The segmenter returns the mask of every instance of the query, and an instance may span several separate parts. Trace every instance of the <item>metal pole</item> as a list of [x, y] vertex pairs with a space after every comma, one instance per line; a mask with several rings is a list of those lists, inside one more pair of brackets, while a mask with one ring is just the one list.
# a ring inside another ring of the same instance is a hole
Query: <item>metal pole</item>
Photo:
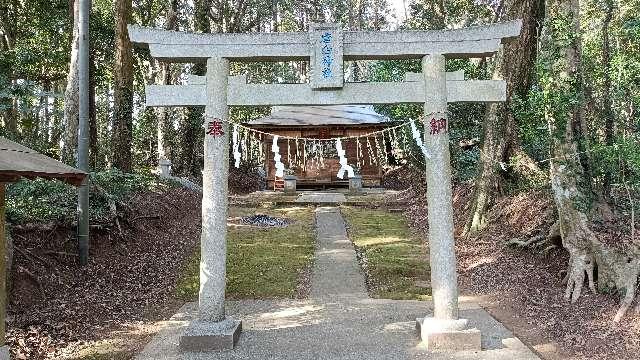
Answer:
[[0, 182], [0, 360], [9, 360], [9, 349], [6, 344], [5, 331], [6, 307], [7, 301], [6, 282], [7, 276], [6, 259], [5, 216], [5, 183]]
[[[88, 160], [89, 112], [89, 26], [90, 0], [77, 0], [79, 5], [78, 14], [78, 72], [79, 94], [79, 119], [78, 134], [77, 167], [81, 170], [89, 172]], [[78, 190], [78, 227], [77, 231], [79, 252], [79, 261], [81, 265], [86, 265], [88, 261], [89, 237], [89, 192], [88, 183], [89, 179], [87, 176]]]

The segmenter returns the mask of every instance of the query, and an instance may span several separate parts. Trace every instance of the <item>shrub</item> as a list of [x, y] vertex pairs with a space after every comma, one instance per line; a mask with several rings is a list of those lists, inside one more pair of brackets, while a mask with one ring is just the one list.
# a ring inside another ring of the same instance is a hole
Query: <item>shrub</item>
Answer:
[[[9, 186], [7, 190], [7, 218], [10, 223], [15, 224], [42, 222], [55, 222], [70, 224], [76, 220], [77, 198], [77, 189], [60, 181], [49, 181], [41, 179], [34, 180], [24, 180]], [[110, 219], [109, 204], [109, 198], [117, 203], [124, 203], [135, 193], [148, 190], [160, 189], [175, 186], [173, 183], [162, 180], [152, 174], [125, 173], [115, 170], [91, 173], [90, 182], [90, 222], [103, 222]]]

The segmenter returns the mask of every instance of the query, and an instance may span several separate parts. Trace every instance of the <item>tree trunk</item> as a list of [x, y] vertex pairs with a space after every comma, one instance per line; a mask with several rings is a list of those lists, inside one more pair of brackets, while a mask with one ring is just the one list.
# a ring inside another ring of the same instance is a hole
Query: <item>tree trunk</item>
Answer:
[[99, 150], [97, 124], [96, 92], [96, 79], [95, 74], [96, 72], [95, 59], [93, 55], [90, 56], [89, 81], [89, 165], [91, 169], [97, 169]]
[[[60, 98], [54, 95], [52, 107], [53, 111], [53, 118], [51, 128], [51, 133], [50, 142], [54, 147], [59, 146], [59, 144], [63, 134], [63, 117], [60, 116]], [[62, 92], [63, 83], [57, 83], [53, 88], [54, 94], [58, 94]]]
[[[611, 92], [612, 91], [610, 71], [611, 67], [609, 29], [613, 14], [613, 0], [604, 0], [605, 10], [605, 17], [603, 21], [602, 34], [602, 66], [604, 67], [603, 76], [603, 90], [602, 94], [603, 100], [603, 107], [602, 112], [605, 123], [605, 142], [607, 146], [613, 146], [614, 142], [614, 114], [612, 108]], [[603, 195], [607, 200], [610, 196], [612, 176], [610, 171], [606, 170], [604, 175], [603, 188]]]
[[[195, 177], [200, 177], [202, 165], [199, 161], [200, 157], [198, 153], [202, 152], [201, 140], [203, 136], [201, 137], [204, 112], [204, 107], [190, 107], [186, 109], [181, 128], [181, 153], [178, 171]], [[195, 7], [194, 24], [196, 32], [211, 33], [211, 26], [208, 14], [210, 11], [210, 2], [205, 0], [195, 0]], [[195, 64], [192, 69], [192, 74], [202, 76], [206, 74], [206, 66], [203, 64]], [[221, 31], [225, 26], [218, 26]], [[222, 13], [222, 8], [219, 12]]]
[[124, 172], [130, 172], [132, 169], [132, 126], [133, 104], [133, 69], [132, 48], [127, 29], [127, 25], [130, 21], [132, 8], [132, 0], [116, 0], [115, 5], [116, 27], [116, 46], [114, 72], [114, 108], [113, 131], [113, 166]]
[[279, 15], [278, 4], [278, 0], [271, 0], [271, 13], [272, 17], [271, 22], [271, 31], [274, 32], [278, 32], [279, 30]]
[[600, 242], [590, 228], [590, 223], [587, 215], [593, 201], [582, 160], [576, 157], [579, 147], [580, 137], [584, 136], [581, 129], [574, 126], [581, 123], [582, 109], [584, 98], [581, 71], [579, 11], [579, 4], [577, 0], [548, 0], [547, 5], [547, 15], [542, 42], [541, 61], [544, 71], [541, 81], [544, 98], [544, 110], [548, 125], [551, 141], [552, 159], [550, 169], [551, 184], [559, 217], [559, 223], [563, 246], [569, 253], [570, 257], [566, 279], [567, 283], [565, 298], [574, 302], [579, 298], [586, 277], [591, 291], [595, 292], [594, 277], [594, 270], [597, 266], [597, 282], [600, 289], [620, 289], [624, 295], [619, 310], [613, 321], [619, 321], [630, 306], [635, 296], [637, 280], [640, 269], [640, 254], [637, 244], [629, 244], [626, 251], [624, 244], [613, 246]]
[[42, 135], [42, 139], [45, 143], [49, 144], [50, 140], [51, 126], [51, 105], [50, 98], [49, 94], [52, 93], [51, 86], [51, 81], [44, 81], [42, 85], [43, 87], [43, 92], [47, 94], [47, 96], [44, 96], [43, 122], [42, 127], [43, 134]]
[[0, 105], [3, 109], [2, 114], [3, 125], [9, 136], [15, 138], [17, 135], [17, 120], [16, 113], [14, 107], [13, 100], [8, 97], [2, 97], [0, 100]]
[[[0, 40], [0, 52], [5, 51], [9, 51], [13, 49], [15, 44], [16, 30], [16, 26], [15, 22], [18, 17], [15, 15], [16, 7], [10, 7], [8, 2], [4, 2], [0, 1], [0, 27], [3, 31]], [[0, 108], [3, 108], [2, 115], [2, 121], [8, 136], [12, 138], [16, 139], [18, 135], [17, 128], [17, 113], [15, 108], [13, 99], [10, 97], [0, 97]], [[0, 83], [0, 87], [6, 85], [8, 89], [13, 89], [12, 72], [10, 67], [2, 67], [0, 70], [3, 74], [0, 76], [0, 80], [6, 80], [6, 84]]]
[[[169, 145], [167, 141], [166, 142], [165, 129], [171, 124], [168, 124], [170, 110], [165, 107], [157, 108], [157, 151], [158, 159], [168, 159], [167, 153], [170, 153]], [[169, 0], [165, 24], [164, 28], [167, 30], [177, 30], [177, 0]], [[171, 73], [170, 72], [170, 63], [157, 62], [159, 69], [159, 83], [162, 85], [168, 85], [170, 82]]]
[[67, 83], [64, 95], [64, 121], [65, 125], [64, 132], [64, 142], [61, 155], [62, 161], [69, 164], [75, 164], [75, 160], [78, 141], [79, 105], [78, 61], [78, 0], [69, 0], [73, 2], [73, 30], [71, 55], [69, 67], [69, 71], [67, 77]]
[[[483, 127], [483, 140], [478, 175], [476, 179], [470, 217], [467, 222], [466, 231], [476, 231], [484, 227], [486, 223], [486, 215], [489, 208], [494, 202], [506, 172], [510, 157], [517, 154], [524, 158], [528, 158], [519, 148], [516, 120], [512, 111], [513, 100], [515, 96], [526, 96], [530, 86], [536, 55], [536, 48], [540, 24], [544, 15], [544, 0], [509, 0], [503, 4], [505, 8], [505, 16], [503, 20], [523, 19], [523, 24], [520, 36], [517, 40], [505, 44], [503, 48], [496, 56], [493, 74], [493, 79], [504, 79], [507, 85], [506, 90], [506, 103], [493, 103], [487, 105]], [[534, 163], [530, 161], [520, 165], [527, 172], [540, 173]]]

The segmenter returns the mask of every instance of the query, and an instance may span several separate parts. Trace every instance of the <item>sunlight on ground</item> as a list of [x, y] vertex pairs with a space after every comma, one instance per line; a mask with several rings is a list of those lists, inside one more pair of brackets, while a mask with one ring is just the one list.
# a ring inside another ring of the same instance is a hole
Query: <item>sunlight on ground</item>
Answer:
[[468, 271], [476, 268], [481, 266], [493, 263], [496, 259], [492, 256], [493, 257], [482, 257], [478, 259], [471, 264], [470, 264], [466, 267], [465, 267], [464, 271]]
[[286, 307], [272, 312], [247, 315], [243, 317], [243, 321], [251, 326], [251, 329], [258, 330], [273, 330], [318, 324], [326, 320], [325, 305], [300, 304], [302, 305]]
[[395, 332], [399, 331], [401, 332], [405, 332], [409, 330], [415, 329], [416, 326], [415, 321], [406, 321], [404, 322], [388, 323], [383, 328], [385, 332]]
[[145, 339], [144, 343], [152, 336], [165, 329], [186, 326], [187, 321], [170, 321], [159, 321], [155, 323], [147, 323], [141, 322], [122, 325], [124, 328], [120, 330], [115, 330], [110, 333], [108, 340], [91, 341], [86, 343], [86, 348], [77, 352], [73, 357], [65, 357], [65, 359], [76, 360], [120, 360], [131, 359], [133, 354], [137, 352], [140, 339]]
[[308, 312], [321, 310], [324, 306], [312, 305], [306, 305], [308, 306], [293, 307], [287, 308], [279, 311], [268, 313], [264, 313], [259, 316], [262, 318], [271, 318], [275, 319], [301, 315]]
[[358, 246], [362, 246], [366, 247], [367, 246], [387, 244], [398, 243], [396, 242], [406, 241], [406, 239], [405, 238], [395, 237], [367, 237], [359, 240], [358, 245]]

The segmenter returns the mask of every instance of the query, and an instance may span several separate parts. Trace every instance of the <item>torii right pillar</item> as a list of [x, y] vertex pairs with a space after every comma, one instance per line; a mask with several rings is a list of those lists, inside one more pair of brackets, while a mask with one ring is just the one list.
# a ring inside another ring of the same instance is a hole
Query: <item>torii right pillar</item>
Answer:
[[459, 318], [457, 276], [455, 250], [450, 160], [447, 103], [447, 94], [445, 64], [445, 57], [439, 53], [422, 57], [422, 71], [425, 83], [424, 119], [425, 127], [425, 144], [431, 155], [426, 164], [427, 199], [428, 205], [428, 228], [432, 294], [434, 310], [433, 316], [417, 320], [417, 328], [423, 341], [429, 350], [481, 350], [481, 335], [479, 329], [468, 329], [468, 320]]

